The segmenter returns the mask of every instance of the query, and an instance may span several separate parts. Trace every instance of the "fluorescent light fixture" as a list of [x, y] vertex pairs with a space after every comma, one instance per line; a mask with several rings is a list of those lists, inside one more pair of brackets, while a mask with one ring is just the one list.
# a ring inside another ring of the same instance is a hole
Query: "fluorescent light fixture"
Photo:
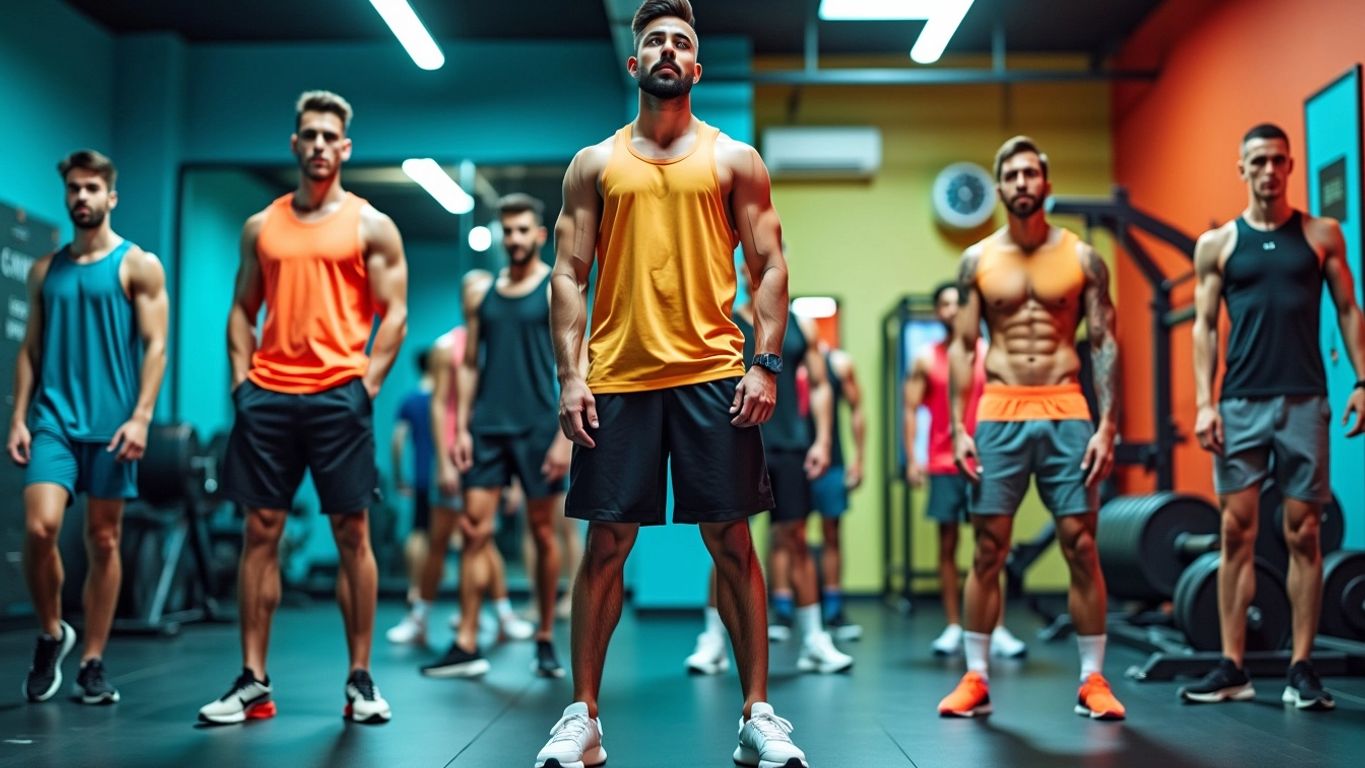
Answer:
[[975, 0], [821, 0], [819, 18], [826, 21], [925, 20], [925, 25], [911, 51], [911, 58], [919, 64], [931, 64], [937, 62]]
[[476, 252], [482, 253], [487, 251], [491, 247], [493, 238], [492, 231], [486, 226], [479, 225], [471, 229], [468, 236], [468, 242], [471, 249]]
[[438, 70], [446, 63], [444, 55], [421, 21], [406, 0], [369, 0], [418, 67], [424, 70]]
[[432, 158], [413, 158], [405, 160], [402, 164], [402, 170], [433, 197], [440, 205], [453, 214], [466, 214], [474, 209], [474, 199], [461, 188], [457, 182]]
[[836, 298], [825, 296], [806, 296], [794, 299], [792, 303], [792, 311], [798, 316], [810, 319], [814, 319], [835, 317], [838, 312], [838, 304]]

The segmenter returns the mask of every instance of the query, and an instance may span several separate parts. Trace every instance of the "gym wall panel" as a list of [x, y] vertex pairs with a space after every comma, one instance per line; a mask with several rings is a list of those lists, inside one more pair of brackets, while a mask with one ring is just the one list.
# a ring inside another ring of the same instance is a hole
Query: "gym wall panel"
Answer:
[[[1288, 3], [1277, 0], [1167, 0], [1129, 40], [1116, 62], [1121, 67], [1161, 66], [1162, 74], [1154, 83], [1115, 85], [1112, 114], [1115, 180], [1129, 189], [1133, 203], [1195, 236], [1212, 225], [1232, 219], [1246, 204], [1245, 185], [1237, 175], [1238, 141], [1247, 128], [1259, 122], [1272, 121], [1286, 129], [1298, 164], [1290, 181], [1290, 202], [1301, 209], [1307, 204], [1303, 99], [1365, 57], [1365, 5], [1353, 0], [1316, 0]], [[1152, 396], [1147, 362], [1150, 349], [1147, 284], [1121, 261], [1118, 276], [1120, 303], [1120, 343], [1124, 353], [1125, 423], [1144, 427], [1151, 419]], [[1173, 334], [1174, 418], [1181, 432], [1192, 436], [1195, 411], [1191, 340], [1186, 329]], [[1191, 439], [1176, 449], [1176, 485], [1179, 490], [1213, 496], [1211, 458]], [[1140, 493], [1153, 486], [1141, 473], [1126, 473], [1125, 492]], [[1190, 266], [1162, 250], [1154, 254], [1172, 276]], [[1358, 511], [1347, 524], [1348, 531], [1365, 525]], [[1177, 303], [1190, 300], [1190, 286], [1175, 296]], [[1338, 414], [1344, 403], [1332, 403]], [[1359, 267], [1359, 254], [1350, 260]]]
[[[1107, 195], [1112, 184], [1108, 86], [1102, 83], [996, 86], [806, 87], [794, 94], [791, 87], [758, 87], [755, 94], [756, 130], [775, 125], [872, 125], [882, 130], [883, 167], [867, 182], [774, 182], [774, 197], [789, 246], [792, 294], [828, 294], [840, 298], [843, 344], [855, 361], [866, 399], [868, 455], [864, 487], [854, 495], [844, 534], [847, 589], [866, 592], [881, 588], [881, 538], [880, 489], [883, 482], [882, 431], [899, 428], [899, 415], [882, 413], [878, 387], [882, 341], [880, 319], [905, 293], [927, 293], [940, 281], [955, 277], [961, 251], [1005, 221], [1000, 211], [982, 230], [966, 234], [944, 229], [935, 222], [930, 195], [934, 176], [951, 162], [969, 160], [989, 169], [996, 149], [1008, 136], [1029, 133], [1049, 152], [1055, 194]], [[923, 515], [924, 494], [914, 494], [914, 567], [931, 569], [936, 561], [936, 531]], [[1054, 548], [1029, 574], [1029, 588], [1049, 590], [1065, 587], [1065, 569]], [[1035, 495], [1030, 494], [1015, 525], [1019, 537], [1031, 537], [1047, 518]], [[1019, 56], [1018, 66], [1070, 66], [1071, 59]], [[888, 66], [890, 62], [825, 58], [821, 66], [855, 65]], [[765, 59], [755, 68], [800, 66], [798, 61]], [[964, 537], [958, 555], [964, 568], [970, 561], [970, 537]], [[1113, 249], [1105, 239], [1096, 244], [1105, 255]], [[1081, 223], [1060, 217], [1057, 222], [1077, 229]], [[980, 61], [954, 61], [976, 66]]]
[[114, 37], [58, 0], [28, 0], [7, 4], [0, 27], [0, 103], [5, 107], [5, 118], [0, 121], [0, 146], [5, 147], [0, 165], [0, 198], [61, 226], [63, 240], [70, 239], [71, 229], [63, 198], [63, 188], [55, 168], [57, 162], [73, 149], [87, 147], [113, 153]]

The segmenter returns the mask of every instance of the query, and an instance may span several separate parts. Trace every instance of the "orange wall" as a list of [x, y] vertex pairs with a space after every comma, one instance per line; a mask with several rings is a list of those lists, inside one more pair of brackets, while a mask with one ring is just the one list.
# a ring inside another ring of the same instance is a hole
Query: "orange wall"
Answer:
[[[1211, 225], [1235, 217], [1246, 203], [1246, 190], [1236, 173], [1238, 141], [1248, 127], [1269, 120], [1286, 129], [1301, 167], [1291, 185], [1290, 202], [1302, 209], [1308, 200], [1303, 172], [1303, 100], [1365, 57], [1365, 3], [1360, 0], [1167, 0], [1131, 39], [1118, 58], [1122, 67], [1160, 67], [1162, 75], [1155, 83], [1116, 86], [1112, 103], [1115, 180], [1128, 188], [1133, 203], [1195, 236]], [[1131, 440], [1152, 437], [1149, 289], [1129, 260], [1121, 259], [1117, 274], [1120, 314], [1119, 336], [1124, 363], [1124, 435]], [[1190, 441], [1176, 451], [1177, 488], [1212, 495], [1211, 461], [1192, 439], [1195, 405], [1189, 325], [1173, 332], [1174, 420]], [[1189, 270], [1190, 265], [1159, 246], [1150, 246], [1171, 277]], [[1130, 469], [1122, 477], [1125, 492], [1139, 492], [1154, 487], [1153, 479]], [[1173, 296], [1177, 307], [1192, 301], [1192, 285], [1186, 285]]]

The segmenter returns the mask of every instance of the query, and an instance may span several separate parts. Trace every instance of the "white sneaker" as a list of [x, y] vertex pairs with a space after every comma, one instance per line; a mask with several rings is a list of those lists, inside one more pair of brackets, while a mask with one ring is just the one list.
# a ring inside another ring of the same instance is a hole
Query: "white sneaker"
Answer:
[[534, 637], [536, 629], [534, 624], [514, 614], [499, 619], [498, 636], [498, 641], [526, 641]]
[[711, 632], [704, 632], [698, 635], [694, 652], [686, 658], [685, 663], [687, 669], [691, 674], [714, 675], [723, 673], [729, 669], [729, 659], [724, 636]]
[[1027, 655], [1027, 645], [1015, 636], [1005, 627], [1001, 625], [996, 627], [991, 634], [990, 647], [991, 656], [1010, 659], [1019, 659]]
[[826, 674], [841, 672], [850, 669], [854, 661], [852, 657], [839, 651], [834, 645], [828, 633], [820, 632], [805, 638], [797, 664], [799, 671]]
[[571, 618], [572, 608], [572, 593], [570, 592], [562, 596], [557, 603], [555, 609], [555, 615], [558, 620], [567, 620]]
[[600, 719], [589, 718], [586, 703], [576, 702], [565, 708], [561, 718], [550, 731], [551, 738], [536, 756], [535, 768], [592, 768], [606, 763], [607, 754], [601, 743], [603, 730]]
[[241, 723], [249, 719], [266, 719], [276, 716], [276, 706], [271, 699], [272, 689], [268, 681], [263, 682], [256, 680], [249, 670], [244, 669], [226, 694], [201, 708], [198, 715], [200, 721], [217, 724], [228, 724]]
[[386, 631], [386, 637], [389, 642], [396, 645], [407, 645], [426, 646], [426, 621], [410, 612], [408, 612], [399, 623]]
[[345, 696], [347, 703], [344, 710], [344, 717], [354, 722], [369, 724], [387, 723], [391, 718], [391, 710], [387, 701], [383, 698], [367, 670], [355, 670], [350, 674], [345, 687]]
[[941, 656], [955, 656], [962, 652], [963, 634], [963, 628], [958, 624], [949, 624], [931, 645], [934, 655]]
[[789, 721], [775, 715], [773, 708], [764, 701], [752, 704], [750, 717], [747, 721], [741, 718], [739, 732], [739, 743], [733, 755], [733, 761], [737, 764], [762, 768], [808, 768], [804, 752], [794, 745], [790, 737], [793, 727]]

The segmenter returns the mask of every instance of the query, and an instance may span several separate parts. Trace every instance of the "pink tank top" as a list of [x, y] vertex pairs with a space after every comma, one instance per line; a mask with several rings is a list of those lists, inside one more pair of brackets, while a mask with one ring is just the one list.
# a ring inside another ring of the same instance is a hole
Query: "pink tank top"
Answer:
[[[930, 362], [923, 405], [930, 411], [930, 425], [927, 469], [930, 474], [957, 474], [958, 470], [954, 462], [950, 407], [948, 343], [944, 341], [932, 345], [928, 351]], [[977, 406], [984, 388], [986, 346], [984, 341], [979, 341], [976, 354], [972, 385], [965, 413], [966, 430], [971, 434], [975, 431]]]
[[438, 343], [449, 346], [451, 354], [451, 384], [447, 401], [446, 419], [442, 429], [446, 446], [454, 446], [457, 429], [458, 389], [460, 378], [460, 370], [463, 364], [465, 353], [467, 334], [465, 327], [459, 325], [438, 339]]

